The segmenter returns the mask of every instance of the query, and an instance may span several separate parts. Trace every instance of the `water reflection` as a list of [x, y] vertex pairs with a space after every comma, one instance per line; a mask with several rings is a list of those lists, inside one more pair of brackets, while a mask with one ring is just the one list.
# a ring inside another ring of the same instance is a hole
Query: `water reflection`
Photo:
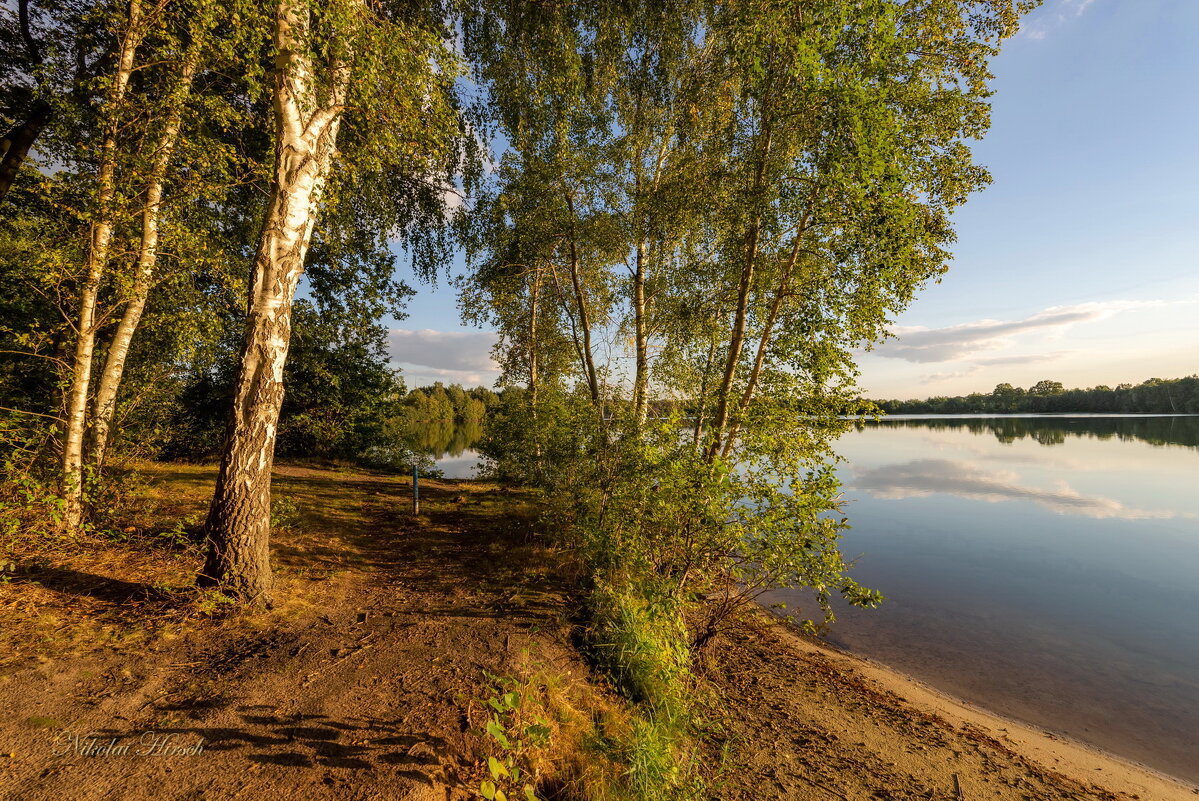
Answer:
[[[883, 592], [888, 600], [876, 611], [841, 609], [829, 638], [838, 644], [876, 658], [980, 705], [1075, 737], [1190, 780], [1199, 782], [1199, 617], [1199, 538], [1194, 521], [1199, 514], [1199, 417], [1029, 416], [1025, 417], [893, 418], [864, 425], [839, 440], [847, 514], [853, 527], [844, 540], [844, 551], [856, 561], [855, 578]], [[802, 608], [810, 599], [794, 592], [769, 598]]]
[[[1111, 518], [1135, 519], [1178, 516], [1173, 511], [1128, 508], [1118, 500], [1096, 496], [1085, 496], [1073, 489], [1064, 481], [1060, 481], [1051, 489], [1020, 485], [1018, 473], [1008, 470], [997, 471], [985, 470], [965, 461], [945, 459], [918, 459], [902, 464], [892, 464], [854, 474], [853, 487], [867, 491], [872, 497], [893, 500], [926, 496], [939, 493], [988, 502], [1019, 501], [1033, 502], [1060, 514], [1072, 514], [1095, 518]], [[1064, 437], [1052, 444], [1064, 443]], [[1038, 437], [1039, 444], [1047, 444]]]
[[887, 418], [880, 423], [868, 422], [864, 426], [882, 425], [892, 428], [905, 427], [936, 431], [964, 430], [977, 435], [993, 435], [1000, 443], [1012, 443], [1022, 439], [1031, 439], [1042, 445], [1062, 445], [1068, 437], [1092, 438], [1099, 440], [1136, 440], [1155, 445], [1179, 445], [1192, 448], [1199, 447], [1199, 416], [1187, 415], [1146, 416], [1142, 415], [1087, 415], [1069, 416], [1053, 415], [965, 416], [960, 417], [942, 416], [931, 417], [896, 415]]
[[476, 475], [479, 459], [472, 446], [482, 437], [482, 421], [468, 419], [464, 421], [438, 420], [410, 424], [405, 434], [405, 441], [409, 447], [424, 455], [432, 457], [435, 467], [446, 478], [472, 478]]

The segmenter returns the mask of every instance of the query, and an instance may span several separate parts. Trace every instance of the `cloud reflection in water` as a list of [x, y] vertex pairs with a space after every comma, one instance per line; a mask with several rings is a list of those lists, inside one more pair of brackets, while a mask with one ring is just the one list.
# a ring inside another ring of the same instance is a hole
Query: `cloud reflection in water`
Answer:
[[1011, 501], [1032, 502], [1059, 514], [1096, 518], [1139, 519], [1167, 519], [1179, 517], [1177, 513], [1168, 511], [1146, 510], [1129, 507], [1114, 499], [1097, 496], [1085, 496], [1073, 489], [1064, 481], [1057, 482], [1051, 490], [1022, 485], [1018, 474], [1011, 471], [987, 471], [965, 461], [945, 459], [918, 459], [905, 463], [888, 465], [868, 470], [856, 471], [852, 486], [865, 491], [875, 498], [893, 500], [928, 496], [939, 493], [992, 503]]

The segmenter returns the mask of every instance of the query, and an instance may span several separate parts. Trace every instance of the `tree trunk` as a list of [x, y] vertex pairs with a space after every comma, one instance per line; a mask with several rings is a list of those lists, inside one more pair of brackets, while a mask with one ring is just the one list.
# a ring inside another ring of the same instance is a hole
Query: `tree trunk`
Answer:
[[534, 267], [530, 287], [530, 307], [527, 331], [528, 367], [529, 372], [528, 381], [528, 387], [535, 414], [538, 398], [539, 376], [539, 348], [537, 340], [538, 332], [538, 318], [540, 311], [540, 293], [541, 271], [538, 267]]
[[269, 603], [272, 578], [269, 561], [270, 485], [278, 418], [284, 392], [282, 380], [289, 345], [292, 305], [318, 210], [321, 193], [335, 159], [337, 138], [349, 76], [348, 62], [330, 65], [330, 95], [326, 105], [318, 104], [308, 49], [308, 15], [291, 0], [283, 0], [277, 8], [275, 29], [276, 59], [274, 98], [276, 154], [272, 192], [253, 267], [242, 356], [216, 489], [205, 526], [209, 552], [198, 584], [216, 586], [246, 602]]
[[644, 242], [638, 242], [636, 252], [636, 264], [633, 281], [635, 368], [634, 391], [634, 415], [639, 428], [643, 426], [647, 418], [648, 370], [648, 338], [645, 285], [646, 258]]
[[[722, 442], [728, 422], [731, 392], [745, 339], [750, 298], [758, 253], [761, 222], [760, 216], [755, 216], [746, 234], [745, 253], [738, 289], [737, 302], [726, 362], [718, 394], [717, 406], [712, 425], [712, 440], [706, 455], [707, 462], [713, 462], [722, 449]], [[765, 169], [765, 163], [771, 147], [771, 128], [766, 124], [762, 135], [764, 140], [755, 170], [750, 196], [756, 200], [760, 195]]]
[[97, 388], [91, 432], [92, 438], [91, 462], [97, 471], [102, 470], [118, 393], [131, 342], [140, 322], [153, 281], [158, 249], [159, 221], [164, 182], [180, 130], [183, 110], [199, 61], [199, 45], [194, 42], [185, 57], [179, 80], [172, 94], [168, 115], [152, 163], [146, 195], [146, 204], [142, 214], [142, 233], [134, 282], [130, 297], [109, 347], [103, 371]]
[[738, 364], [745, 339], [748, 315], [749, 301], [755, 269], [758, 239], [758, 226], [756, 221], [747, 237], [746, 252], [746, 259], [743, 265], [738, 288], [737, 303], [726, 361], [720, 385], [718, 389], [717, 408], [714, 415], [711, 434], [712, 440], [706, 456], [708, 462], [712, 462], [720, 451], [729, 415], [729, 402]]
[[47, 102], [38, 100], [34, 105], [25, 121], [18, 124], [0, 141], [0, 202], [4, 199], [12, 185], [33, 143], [50, 118], [51, 108]]
[[102, 278], [107, 267], [113, 232], [117, 141], [121, 112], [141, 35], [142, 11], [140, 0], [130, 0], [128, 26], [121, 41], [113, 82], [109, 92], [105, 135], [99, 159], [95, 212], [87, 255], [76, 323], [76, 345], [66, 403], [66, 430], [63, 449], [61, 487], [65, 499], [63, 526], [68, 532], [78, 531], [83, 520], [83, 445], [85, 436], [87, 404], [94, 355], [96, 326], [96, 302]]
[[705, 413], [707, 402], [708, 386], [711, 367], [715, 357], [717, 343], [714, 336], [711, 342], [703, 369], [699, 394], [695, 410], [696, 415], [693, 438], [693, 445], [697, 452], [702, 442], [704, 430]]
[[533, 426], [534, 468], [540, 473], [542, 467], [541, 433], [538, 422], [539, 412], [539, 371], [538, 318], [540, 311], [540, 299], [541, 269], [534, 266], [530, 291], [530, 307], [528, 329], [528, 362], [529, 376], [530, 416]]
[[580, 348], [585, 372], [593, 404], [602, 418], [599, 384], [592, 351], [592, 336], [590, 316], [580, 276], [580, 265], [574, 228], [575, 212], [572, 199], [567, 195], [566, 200], [571, 217], [570, 266], [572, 285], [579, 316], [582, 341]]
[[799, 249], [803, 233], [802, 228], [796, 236], [791, 254], [783, 269], [783, 274], [764, 323], [753, 365], [731, 423], [721, 451], [722, 458], [727, 458], [731, 452], [739, 433], [742, 419], [753, 399], [765, 360], [766, 353], [772, 339], [774, 326], [787, 294], [790, 279], [798, 259]]

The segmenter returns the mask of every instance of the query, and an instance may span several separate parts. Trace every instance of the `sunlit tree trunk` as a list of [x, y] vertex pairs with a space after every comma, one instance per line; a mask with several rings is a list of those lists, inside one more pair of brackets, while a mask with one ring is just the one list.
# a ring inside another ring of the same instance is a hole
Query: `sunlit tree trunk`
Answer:
[[91, 429], [92, 439], [91, 462], [98, 471], [103, 466], [118, 394], [131, 342], [140, 322], [153, 281], [158, 249], [160, 213], [164, 183], [181, 126], [183, 110], [199, 62], [199, 46], [194, 42], [185, 57], [179, 78], [171, 97], [162, 134], [152, 161], [142, 218], [142, 233], [134, 280], [129, 299], [108, 349], [105, 365], [97, 388]]
[[268, 602], [272, 579], [269, 561], [270, 482], [279, 413], [284, 393], [282, 378], [289, 345], [292, 305], [318, 210], [321, 194], [335, 159], [337, 134], [343, 111], [350, 70], [347, 61], [328, 65], [329, 96], [323, 104], [318, 101], [308, 43], [308, 14], [299, 0], [283, 0], [276, 11], [275, 42], [277, 48], [273, 105], [276, 125], [276, 158], [271, 196], [253, 266], [242, 355], [216, 489], [205, 527], [209, 553], [198, 583], [218, 586], [244, 601]]
[[128, 23], [120, 42], [116, 66], [107, 99], [104, 137], [99, 158], [94, 212], [79, 299], [78, 313], [75, 321], [76, 343], [66, 400], [66, 428], [63, 447], [61, 487], [65, 502], [63, 525], [67, 531], [75, 531], [81, 526], [83, 517], [83, 448], [86, 430], [88, 397], [94, 358], [96, 331], [96, 303], [102, 279], [108, 264], [114, 225], [114, 211], [117, 140], [121, 119], [121, 112], [141, 35], [142, 11], [140, 0], [130, 0]]
[[[758, 256], [761, 219], [755, 215], [746, 234], [744, 249], [745, 255], [739, 280], [733, 325], [730, 334], [729, 347], [720, 384], [717, 391], [717, 407], [714, 415], [711, 432], [711, 441], [706, 454], [709, 463], [723, 450], [723, 443], [730, 414], [732, 389], [746, 336], [750, 299]], [[759, 196], [762, 186], [766, 160], [770, 151], [771, 139], [770, 128], [766, 127], [762, 134], [763, 140], [752, 183], [751, 201]]]
[[646, 291], [646, 250], [643, 242], [638, 242], [636, 250], [635, 270], [633, 278], [634, 346], [635, 350], [634, 413], [638, 426], [643, 425], [647, 417], [648, 373], [648, 337]]

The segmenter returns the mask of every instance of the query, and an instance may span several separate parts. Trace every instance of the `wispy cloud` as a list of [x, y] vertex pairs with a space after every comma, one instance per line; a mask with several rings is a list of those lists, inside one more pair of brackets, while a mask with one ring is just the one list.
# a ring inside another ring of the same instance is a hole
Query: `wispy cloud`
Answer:
[[928, 374], [921, 377], [921, 384], [928, 384], [970, 376], [983, 371], [986, 367], [1010, 365], [1026, 365], [1059, 360], [1068, 355], [1067, 350], [1049, 353], [1039, 354], [978, 358], [974, 359], [972, 364], [961, 370]]
[[496, 334], [489, 332], [447, 332], [428, 329], [415, 331], [402, 329], [392, 329], [388, 336], [389, 352], [392, 361], [433, 369], [422, 371], [433, 375], [438, 372], [479, 374], [495, 372], [498, 368], [491, 357], [490, 352], [496, 341]]
[[499, 375], [497, 371], [472, 371], [439, 369], [405, 364], [401, 365], [406, 386], [410, 388], [433, 385], [436, 381], [445, 384], [458, 384], [464, 387], [484, 386], [489, 387], [494, 384]]
[[1174, 511], [1144, 510], [1126, 506], [1117, 500], [1100, 496], [1086, 496], [1073, 489], [1063, 481], [1056, 482], [1052, 489], [1020, 485], [1018, 475], [1011, 471], [986, 471], [964, 461], [944, 459], [921, 459], [902, 464], [888, 465], [859, 473], [853, 483], [855, 487], [865, 490], [873, 497], [885, 499], [899, 499], [944, 494], [992, 503], [1011, 501], [1033, 502], [1058, 514], [1080, 516], [1097, 519], [1142, 519], [1179, 517]]
[[[1126, 310], [1165, 305], [1163, 301], [1114, 301], [1108, 302], [1052, 307], [1020, 320], [986, 320], [933, 329], [920, 326], [898, 326], [891, 328], [895, 337], [877, 346], [874, 351], [877, 355], [918, 363], [932, 363], [971, 359], [976, 365], [989, 366], [1034, 360], [1016, 356], [978, 357], [974, 355], [1004, 348], [1018, 335], [1032, 332], [1061, 333], [1073, 325], [1105, 319]], [[1045, 355], [1040, 359], [1056, 358], [1056, 355]]]
[[1053, 29], [1081, 16], [1092, 6], [1095, 0], [1058, 0], [1053, 5], [1044, 9], [1037, 15], [1025, 21], [1021, 33], [1037, 41], [1046, 38]]

